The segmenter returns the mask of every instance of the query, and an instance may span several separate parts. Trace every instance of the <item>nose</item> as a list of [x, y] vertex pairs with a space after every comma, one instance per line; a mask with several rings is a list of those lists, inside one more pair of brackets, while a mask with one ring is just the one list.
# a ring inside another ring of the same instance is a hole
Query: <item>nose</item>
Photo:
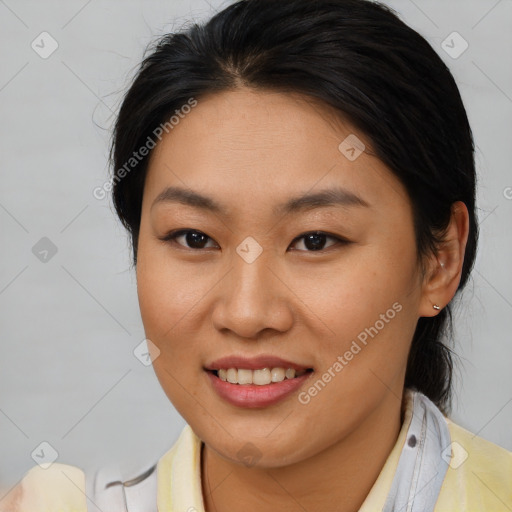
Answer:
[[212, 320], [215, 328], [221, 331], [230, 331], [241, 338], [254, 339], [261, 339], [263, 331], [267, 330], [281, 333], [290, 329], [293, 322], [293, 314], [290, 300], [293, 295], [289, 288], [283, 283], [283, 277], [279, 275], [278, 267], [262, 255], [250, 264], [235, 254], [232, 270], [221, 280], [217, 289], [218, 296], [213, 309]]

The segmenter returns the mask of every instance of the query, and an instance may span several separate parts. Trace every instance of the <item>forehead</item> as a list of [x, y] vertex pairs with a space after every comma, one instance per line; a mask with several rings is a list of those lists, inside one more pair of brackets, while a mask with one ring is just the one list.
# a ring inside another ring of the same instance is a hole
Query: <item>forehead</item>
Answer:
[[306, 193], [336, 188], [344, 191], [345, 201], [352, 195], [352, 203], [371, 203], [388, 195], [403, 195], [404, 191], [397, 179], [385, 165], [369, 153], [369, 141], [333, 110], [317, 101], [297, 95], [244, 89], [206, 96], [165, 135], [153, 151], [149, 163], [145, 189], [153, 202], [170, 187], [202, 191], [214, 191], [214, 196], [224, 198], [223, 202], [244, 204], [263, 199], [271, 202], [274, 213], [282, 213], [285, 208], [284, 199], [298, 198]]

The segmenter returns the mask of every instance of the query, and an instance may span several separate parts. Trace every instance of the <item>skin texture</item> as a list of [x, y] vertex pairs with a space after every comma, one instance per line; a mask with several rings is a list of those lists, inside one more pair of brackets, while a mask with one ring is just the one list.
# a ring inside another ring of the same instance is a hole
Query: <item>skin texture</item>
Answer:
[[[274, 511], [357, 511], [379, 474], [397, 438], [401, 424], [401, 400], [408, 352], [418, 317], [438, 314], [431, 305], [445, 306], [455, 294], [459, 282], [468, 230], [468, 213], [463, 203], [455, 203], [446, 241], [437, 254], [424, 261], [425, 274], [418, 265], [410, 200], [403, 186], [384, 164], [369, 153], [371, 141], [322, 105], [296, 95], [242, 88], [201, 98], [197, 106], [166, 135], [152, 153], [144, 189], [137, 264], [138, 297], [146, 335], [161, 352], [153, 364], [158, 380], [175, 407], [205, 444], [202, 455], [202, 481], [206, 511], [256, 511], [265, 506]], [[315, 369], [303, 391], [331, 367], [364, 329], [370, 327], [397, 302], [402, 308], [308, 404], [301, 404], [296, 393], [266, 408], [240, 408], [227, 403], [215, 393], [203, 368], [215, 359], [230, 355], [254, 356], [268, 353]], [[273, 215], [272, 207], [294, 197], [335, 185], [344, 187], [364, 199], [369, 206], [331, 206], [283, 216]], [[176, 203], [152, 203], [167, 186], [178, 186], [207, 195], [226, 207], [227, 217]], [[171, 230], [192, 229], [208, 235], [202, 248], [188, 248], [185, 235], [169, 242], [160, 240]], [[351, 162], [337, 147], [351, 133], [364, 142], [368, 150]], [[250, 265], [236, 253], [237, 246], [250, 235], [264, 250]], [[323, 250], [313, 251], [300, 236], [314, 230], [328, 233]], [[250, 442], [259, 450], [253, 466], [247, 468], [236, 453]], [[331, 235], [349, 241], [340, 243]]]

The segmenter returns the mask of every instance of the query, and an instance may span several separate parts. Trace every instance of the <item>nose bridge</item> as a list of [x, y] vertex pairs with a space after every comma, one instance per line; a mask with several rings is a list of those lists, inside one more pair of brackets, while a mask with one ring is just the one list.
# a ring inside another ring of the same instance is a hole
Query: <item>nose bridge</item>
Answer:
[[280, 330], [285, 329], [291, 315], [283, 314], [282, 308], [286, 308], [285, 299], [282, 295], [282, 290], [272, 268], [272, 259], [271, 251], [263, 251], [254, 259], [246, 258], [243, 252], [239, 254], [240, 249], [246, 248], [242, 243], [233, 259], [232, 268], [223, 281], [220, 288], [221, 299], [215, 309], [213, 316], [217, 328], [228, 328], [241, 336], [248, 337], [256, 336], [259, 331], [268, 328]]
[[228, 293], [230, 298], [234, 303], [232, 306], [238, 305], [242, 308], [263, 308], [265, 304], [270, 305], [269, 294], [275, 293], [274, 287], [271, 281], [275, 278], [270, 270], [271, 264], [269, 260], [269, 252], [262, 253], [252, 261], [246, 259], [238, 253], [234, 258], [233, 263], [233, 269], [230, 276]]
[[251, 236], [246, 236], [235, 249], [235, 253], [233, 253], [232, 264], [231, 280], [230, 284], [233, 288], [232, 292], [254, 299], [261, 295], [262, 289], [271, 285], [270, 280], [275, 279], [269, 267], [273, 266], [272, 257], [273, 258], [270, 239], [263, 240], [260, 236], [258, 241]]

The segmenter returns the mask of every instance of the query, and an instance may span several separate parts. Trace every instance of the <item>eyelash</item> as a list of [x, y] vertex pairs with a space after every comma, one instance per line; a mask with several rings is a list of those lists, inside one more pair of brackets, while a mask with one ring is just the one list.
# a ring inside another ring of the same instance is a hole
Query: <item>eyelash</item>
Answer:
[[[181, 229], [170, 232], [166, 235], [159, 238], [161, 241], [176, 244], [186, 250], [190, 250], [195, 252], [204, 251], [205, 249], [200, 249], [188, 247], [177, 242], [176, 239], [189, 233], [197, 233], [206, 236], [208, 240], [213, 240], [207, 235], [199, 230], [191, 229]], [[292, 242], [292, 244], [304, 238], [309, 235], [324, 235], [327, 237], [337, 241], [337, 243], [330, 246], [326, 249], [321, 249], [316, 251], [308, 250], [299, 250], [299, 252], [318, 253], [322, 253], [337, 245], [344, 245], [351, 243], [347, 240], [339, 237], [322, 231], [309, 231], [297, 237]]]

